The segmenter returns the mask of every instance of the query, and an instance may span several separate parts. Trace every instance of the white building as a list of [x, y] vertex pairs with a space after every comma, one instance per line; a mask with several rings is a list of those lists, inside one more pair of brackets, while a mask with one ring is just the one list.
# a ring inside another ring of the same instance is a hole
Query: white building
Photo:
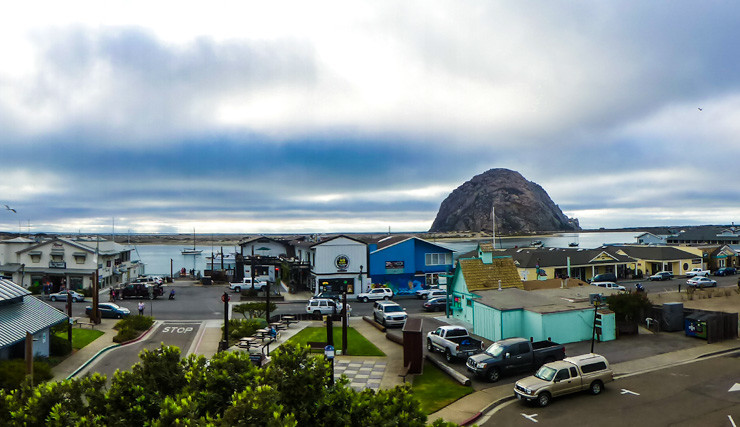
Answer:
[[342, 292], [342, 288], [346, 285], [348, 296], [357, 294], [366, 290], [368, 279], [368, 247], [366, 243], [343, 235], [340, 235], [312, 245], [313, 257], [310, 274], [314, 283], [314, 293], [329, 292]]
[[92, 287], [93, 273], [98, 270], [100, 286], [114, 285], [131, 280], [143, 272], [143, 266], [136, 260], [130, 260], [133, 249], [110, 241], [91, 239], [75, 239], [57, 238], [35, 240], [23, 238], [17, 238], [0, 242], [0, 274], [25, 288], [35, 284], [42, 286], [49, 284], [48, 291], [55, 292], [62, 288], [77, 290]]

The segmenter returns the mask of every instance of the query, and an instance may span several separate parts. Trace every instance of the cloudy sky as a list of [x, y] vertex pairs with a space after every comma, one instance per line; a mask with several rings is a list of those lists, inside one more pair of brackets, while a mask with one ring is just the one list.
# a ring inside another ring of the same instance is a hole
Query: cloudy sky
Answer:
[[0, 202], [18, 211], [0, 211], [1, 230], [62, 231], [109, 231], [115, 220], [116, 231], [217, 233], [371, 231], [421, 231], [429, 228], [443, 199], [457, 186], [490, 168], [512, 168], [543, 187], [567, 215], [579, 218], [584, 228], [740, 222], [740, 193], [735, 166], [740, 158], [740, 57], [735, 53], [740, 34], [740, 4], [715, 2], [407, 1], [270, 2], [96, 1], [22, 2], [5, 7], [0, 22]]

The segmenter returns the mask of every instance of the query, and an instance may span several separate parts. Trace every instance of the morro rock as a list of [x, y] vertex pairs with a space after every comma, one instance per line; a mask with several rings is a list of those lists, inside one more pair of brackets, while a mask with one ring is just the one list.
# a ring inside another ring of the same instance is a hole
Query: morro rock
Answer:
[[549, 231], [569, 231], [580, 230], [578, 220], [566, 217], [541, 186], [524, 178], [519, 172], [499, 168], [489, 170], [472, 178], [453, 191], [443, 202], [429, 232], [492, 232], [491, 208], [495, 206], [496, 226], [496, 234], [522, 234]]

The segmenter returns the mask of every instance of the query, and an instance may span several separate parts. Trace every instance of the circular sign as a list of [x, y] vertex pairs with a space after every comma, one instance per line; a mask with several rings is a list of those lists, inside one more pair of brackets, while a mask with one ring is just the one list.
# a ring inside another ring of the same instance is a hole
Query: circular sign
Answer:
[[347, 270], [349, 266], [350, 262], [349, 256], [345, 255], [338, 255], [335, 259], [335, 265], [338, 270]]
[[228, 294], [224, 293], [221, 297], [222, 302], [229, 302], [230, 300], [230, 296]]

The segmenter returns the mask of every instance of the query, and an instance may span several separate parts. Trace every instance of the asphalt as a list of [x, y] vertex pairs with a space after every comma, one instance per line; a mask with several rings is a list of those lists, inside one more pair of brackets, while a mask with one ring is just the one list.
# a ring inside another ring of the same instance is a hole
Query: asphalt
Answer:
[[[607, 343], [596, 343], [594, 351], [607, 357], [617, 378], [692, 362], [703, 357], [726, 352], [740, 350], [740, 340], [731, 340], [710, 344], [699, 339], [686, 337], [680, 332], [654, 334], [642, 328], [639, 336], [621, 338]], [[386, 338], [386, 334], [360, 318], [350, 318], [350, 325], [385, 353], [385, 357], [370, 357], [337, 355], [335, 361], [335, 376], [339, 377], [343, 372], [350, 380], [350, 386], [358, 390], [364, 388], [383, 389], [392, 388], [404, 382], [404, 378], [400, 376], [403, 368], [403, 350], [402, 346]], [[472, 393], [429, 415], [429, 422], [439, 418], [460, 424], [467, 424], [478, 421], [498, 405], [513, 397], [512, 384], [491, 386]], [[105, 332], [102, 336], [82, 349], [75, 352], [54, 368], [54, 380], [62, 380], [77, 375], [84, 375], [87, 365], [111, 348], [118, 346], [111, 340], [115, 334], [113, 327], [115, 319], [103, 319], [102, 323], [94, 328]], [[183, 354], [195, 353], [209, 357], [216, 353], [221, 336], [221, 321], [211, 320], [205, 322], [189, 349]], [[321, 326], [321, 321], [301, 321], [282, 332], [276, 345], [271, 346], [270, 352], [301, 329], [310, 326]], [[590, 342], [567, 344], [565, 353], [574, 355], [590, 352]], [[311, 297], [308, 293], [291, 294], [284, 292], [285, 301], [304, 301]], [[413, 381], [410, 374], [405, 380]]]

